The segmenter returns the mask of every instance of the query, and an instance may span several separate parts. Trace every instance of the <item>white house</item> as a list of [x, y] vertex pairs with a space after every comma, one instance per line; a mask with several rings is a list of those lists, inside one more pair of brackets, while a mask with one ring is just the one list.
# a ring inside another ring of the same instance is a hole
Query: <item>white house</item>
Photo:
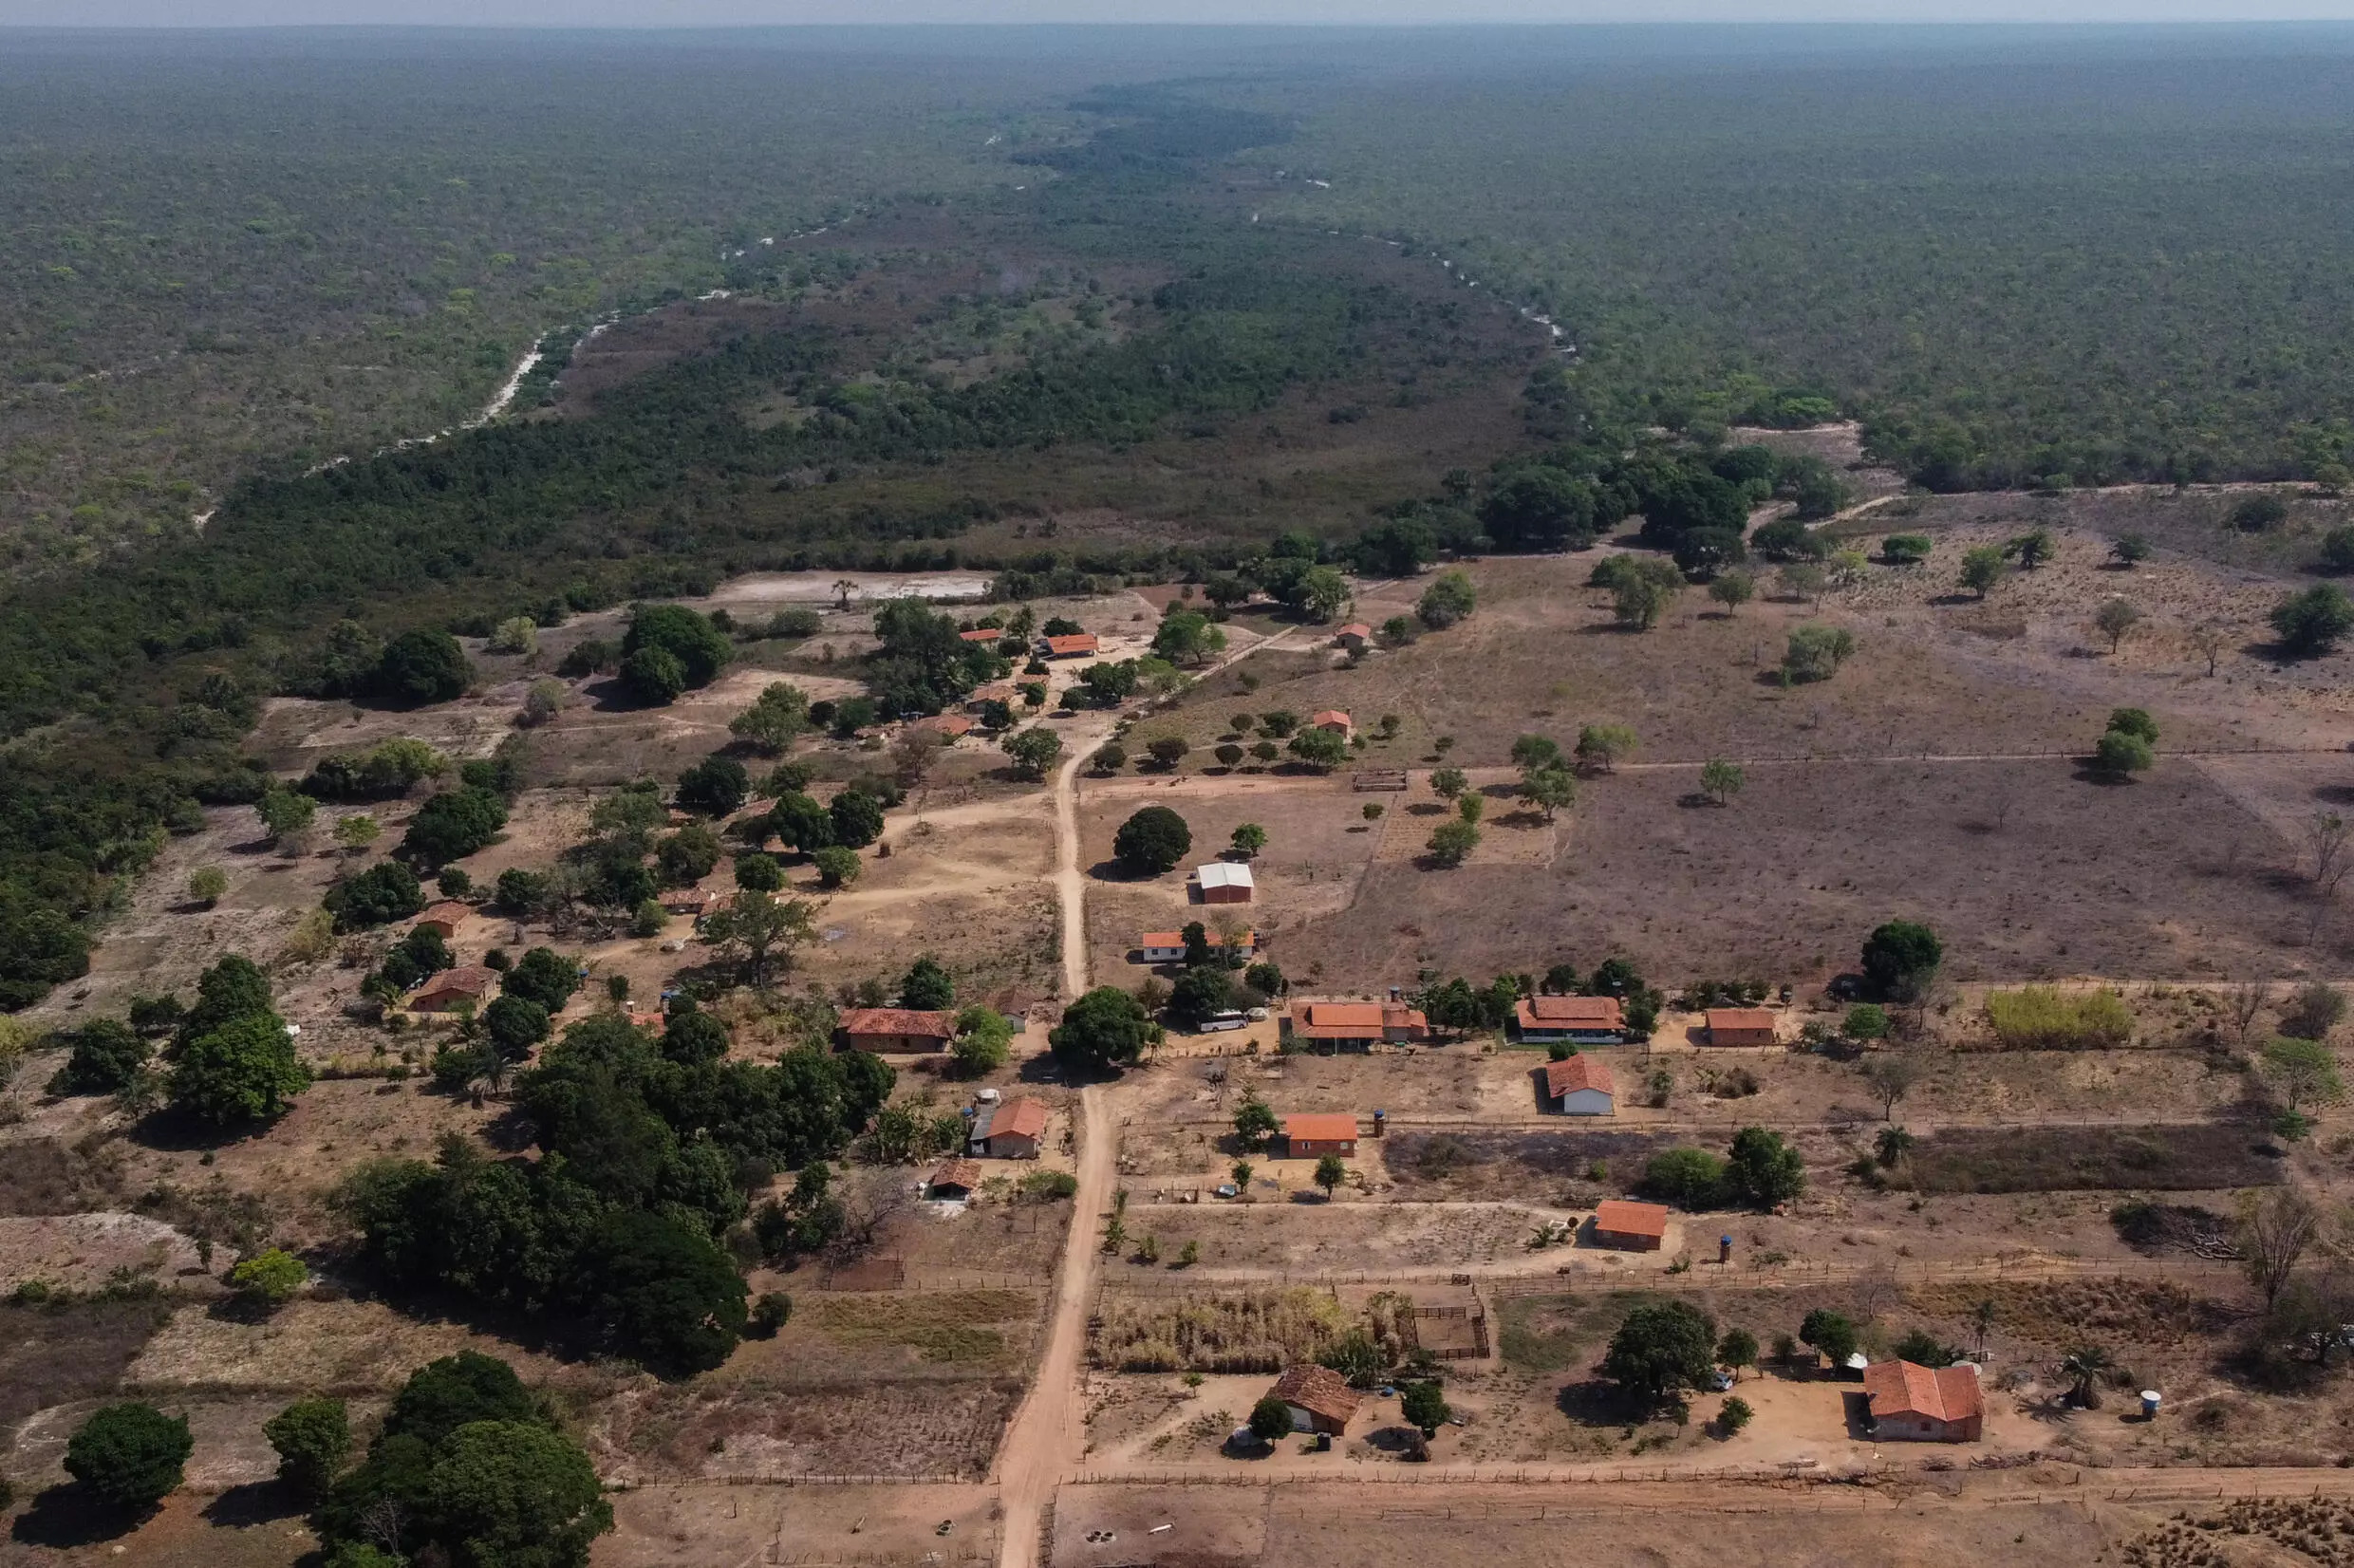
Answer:
[[1564, 1059], [1548, 1063], [1546, 1071], [1546, 1094], [1562, 1113], [1573, 1115], [1615, 1115], [1615, 1084], [1607, 1065], [1591, 1055], [1574, 1055]]

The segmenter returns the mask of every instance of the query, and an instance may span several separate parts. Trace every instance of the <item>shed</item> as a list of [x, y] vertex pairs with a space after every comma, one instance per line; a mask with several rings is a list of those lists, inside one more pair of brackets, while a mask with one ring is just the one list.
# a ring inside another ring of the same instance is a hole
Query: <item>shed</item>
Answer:
[[1719, 1008], [1705, 1012], [1707, 1041], [1713, 1046], [1771, 1046], [1777, 1043], [1775, 1014], [1768, 1010], [1760, 1008]]
[[919, 719], [909, 728], [914, 731], [935, 733], [951, 741], [973, 732], [976, 722], [973, 718], [961, 714], [943, 714]]
[[961, 641], [969, 644], [994, 645], [1004, 638], [1006, 634], [1001, 628], [977, 628], [962, 631], [958, 634]]
[[847, 1048], [876, 1053], [927, 1053], [945, 1049], [954, 1036], [955, 1016], [954, 1012], [885, 1008], [866, 1009], [847, 1009], [839, 1019], [838, 1034]]
[[1335, 638], [1336, 644], [1351, 652], [1361, 651], [1373, 637], [1373, 627], [1368, 624], [1359, 622], [1348, 624], [1340, 627]]
[[1981, 1437], [1984, 1407], [1983, 1393], [1976, 1369], [1967, 1363], [1934, 1369], [1896, 1359], [1869, 1365], [1862, 1376], [1874, 1438], [1953, 1443], [1975, 1441]]
[[1255, 891], [1255, 881], [1250, 865], [1221, 861], [1197, 867], [1196, 878], [1204, 904], [1244, 904], [1252, 901]]
[[1617, 1043], [1622, 1037], [1624, 1019], [1620, 999], [1607, 996], [1590, 997], [1537, 996], [1520, 999], [1515, 1005], [1515, 1033], [1523, 1042]]
[[1293, 1158], [1318, 1157], [1329, 1153], [1353, 1158], [1356, 1152], [1357, 1126], [1354, 1113], [1299, 1113], [1283, 1118], [1282, 1127], [1288, 1155]]
[[1045, 657], [1057, 659], [1092, 656], [1099, 651], [1099, 639], [1093, 634], [1081, 633], [1047, 637], [1041, 641]]
[[1598, 1204], [1594, 1222], [1594, 1239], [1597, 1245], [1621, 1250], [1654, 1251], [1662, 1248], [1669, 1211], [1664, 1205], [1622, 1200], [1611, 1200]]
[[668, 913], [701, 919], [719, 902], [719, 896], [717, 892], [697, 887], [684, 887], [666, 890], [660, 895], [662, 907]]
[[480, 1006], [491, 993], [498, 973], [485, 966], [469, 965], [446, 971], [432, 977], [409, 999], [408, 1006], [415, 1011], [437, 1013], [454, 1011], [465, 1005]]
[[967, 1130], [967, 1153], [972, 1156], [1005, 1159], [1038, 1158], [1049, 1114], [1042, 1101], [1026, 1097], [993, 1105], [981, 1105]]
[[1562, 1113], [1575, 1115], [1615, 1115], [1615, 1083], [1608, 1066], [1591, 1055], [1576, 1055], [1546, 1065], [1546, 1093]]
[[1310, 727], [1337, 734], [1346, 738], [1353, 735], [1353, 719], [1348, 712], [1340, 710], [1322, 710], [1312, 715], [1309, 720]]
[[1317, 1364], [1300, 1364], [1285, 1369], [1270, 1391], [1289, 1408], [1295, 1431], [1343, 1434], [1362, 1397], [1348, 1386], [1347, 1380], [1332, 1369]]
[[926, 1182], [926, 1196], [937, 1199], [955, 1200], [969, 1199], [979, 1188], [983, 1179], [982, 1168], [972, 1160], [964, 1158], [951, 1158], [943, 1163]]
[[462, 921], [475, 912], [471, 905], [456, 901], [441, 901], [429, 905], [414, 920], [413, 928], [432, 929], [445, 940], [454, 938]]

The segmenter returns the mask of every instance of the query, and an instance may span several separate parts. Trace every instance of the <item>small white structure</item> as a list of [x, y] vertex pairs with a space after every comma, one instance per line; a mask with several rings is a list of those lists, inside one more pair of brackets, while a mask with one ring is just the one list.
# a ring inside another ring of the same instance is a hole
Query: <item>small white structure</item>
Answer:
[[1549, 1063], [1546, 1070], [1546, 1094], [1565, 1115], [1615, 1115], [1615, 1083], [1607, 1065], [1589, 1055], [1574, 1055], [1563, 1060]]
[[1249, 864], [1220, 861], [1197, 867], [1196, 878], [1205, 904], [1239, 904], [1251, 902], [1255, 894], [1255, 881]]

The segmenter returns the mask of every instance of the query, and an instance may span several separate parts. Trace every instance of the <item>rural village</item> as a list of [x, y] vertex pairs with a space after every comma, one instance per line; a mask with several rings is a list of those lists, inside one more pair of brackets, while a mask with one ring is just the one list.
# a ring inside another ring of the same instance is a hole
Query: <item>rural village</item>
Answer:
[[[1331, 569], [1295, 604], [1228, 578], [1008, 598], [973, 574], [751, 576], [705, 597], [466, 640], [461, 690], [396, 711], [278, 697], [260, 719], [268, 788], [176, 835], [84, 980], [43, 1002], [4, 1138], [0, 1294], [89, 1310], [10, 1319], [8, 1475], [20, 1498], [55, 1484], [68, 1433], [110, 1387], [187, 1414], [188, 1483], [135, 1538], [140, 1560], [242, 1561], [222, 1538], [303, 1532], [262, 1499], [286, 1472], [264, 1426], [292, 1399], [381, 1413], [420, 1365], [476, 1352], [509, 1362], [582, 1435], [615, 1518], [599, 1563], [1205, 1564], [1312, 1554], [1402, 1564], [1496, 1550], [1554, 1561], [1523, 1527], [1611, 1518], [1626, 1541], [1738, 1512], [1730, 1560], [1776, 1560], [1783, 1519], [1852, 1561], [2243, 1562], [2217, 1543], [2354, 1521], [2345, 1211], [2354, 1162], [2339, 1069], [2354, 764], [2340, 660], [2287, 663], [2258, 647], [2276, 582], [2169, 543], [2236, 504], [2224, 490], [2083, 501], [1912, 496], [1884, 482], [1733, 591], [1665, 588], [1628, 542], [1374, 577]], [[683, 1110], [632, 1090], [663, 1151], [653, 1183], [744, 1272], [733, 1321], [636, 1327], [646, 1352], [620, 1359], [568, 1343], [560, 1293], [532, 1304], [453, 1262], [420, 1276], [403, 1225], [451, 1224], [489, 1246], [489, 1209], [395, 1221], [389, 1194], [532, 1158], [603, 1176], [646, 1156], [593, 1093], [666, 1063], [702, 1073], [772, 1062], [831, 1094], [838, 1129], [753, 1141], [726, 1081]], [[251, 985], [300, 1068], [258, 1088], [272, 1114], [225, 1141], [143, 1135], [189, 1069], [158, 1070], [159, 1042]], [[958, 700], [903, 721], [867, 678], [889, 666], [950, 672]], [[1857, 458], [1843, 428], [1751, 438]], [[631, 699], [663, 646], [674, 700]], [[391, 849], [443, 835], [422, 882]], [[2326, 527], [2341, 502], [2299, 496], [2296, 528]]]

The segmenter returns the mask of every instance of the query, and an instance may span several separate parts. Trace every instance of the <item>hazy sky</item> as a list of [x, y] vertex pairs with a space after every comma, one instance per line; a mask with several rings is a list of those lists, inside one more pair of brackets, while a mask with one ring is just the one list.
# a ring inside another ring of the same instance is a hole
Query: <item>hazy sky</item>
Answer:
[[2309, 21], [2354, 19], [2354, 0], [0, 0], [0, 27], [233, 27], [340, 24], [560, 27], [735, 26], [809, 23], [1345, 23], [1374, 24], [1642, 22], [1983, 22], [2073, 23]]

